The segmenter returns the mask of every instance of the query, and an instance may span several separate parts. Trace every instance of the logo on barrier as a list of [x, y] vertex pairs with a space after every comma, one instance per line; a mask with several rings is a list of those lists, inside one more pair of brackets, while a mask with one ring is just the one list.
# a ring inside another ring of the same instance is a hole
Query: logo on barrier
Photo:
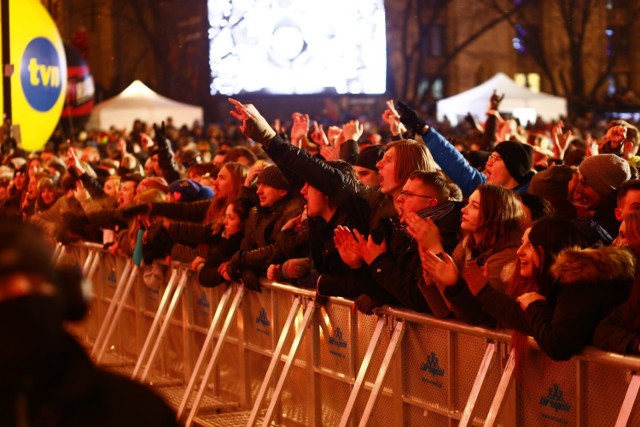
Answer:
[[115, 284], [117, 280], [115, 270], [111, 270], [107, 277], [107, 279], [111, 288], [115, 288], [116, 287]]
[[55, 105], [60, 96], [62, 88], [61, 63], [58, 52], [50, 41], [42, 37], [36, 37], [27, 46], [23, 54], [21, 62], [21, 81], [23, 90], [28, 103], [36, 110], [42, 112], [47, 112]]
[[553, 386], [548, 389], [548, 394], [540, 399], [540, 404], [544, 406], [548, 406], [555, 409], [556, 413], [558, 411], [570, 412], [571, 407], [564, 399], [563, 395], [563, 391], [558, 384], [554, 384]]
[[431, 354], [427, 357], [426, 361], [422, 364], [420, 369], [424, 372], [428, 372], [431, 374], [431, 378], [422, 377], [422, 381], [430, 384], [440, 388], [443, 386], [442, 382], [435, 380], [435, 377], [443, 377], [446, 371], [439, 364], [439, 360], [435, 352], [431, 352]]
[[268, 318], [267, 313], [264, 307], [261, 307], [260, 311], [256, 319], [256, 324], [260, 325], [264, 328], [256, 327], [256, 331], [263, 334], [270, 335], [270, 331], [269, 329], [271, 324]]
[[210, 307], [210, 304], [204, 291], [202, 291], [196, 303], [198, 308], [197, 309], [197, 313], [206, 316], [208, 316], [208, 311]]
[[[343, 338], [342, 328], [337, 327], [334, 332], [332, 336], [328, 337], [328, 344], [338, 349], [346, 349], [348, 344]], [[342, 358], [346, 358], [346, 355], [332, 348], [329, 352], [333, 355]]]
[[563, 391], [558, 384], [553, 384], [553, 386], [548, 388], [548, 392], [546, 396], [541, 396], [539, 403], [541, 406], [545, 406], [554, 409], [556, 415], [547, 414], [543, 412], [541, 415], [544, 418], [563, 424], [568, 424], [569, 420], [556, 416], [560, 412], [570, 412], [571, 406], [564, 400]]

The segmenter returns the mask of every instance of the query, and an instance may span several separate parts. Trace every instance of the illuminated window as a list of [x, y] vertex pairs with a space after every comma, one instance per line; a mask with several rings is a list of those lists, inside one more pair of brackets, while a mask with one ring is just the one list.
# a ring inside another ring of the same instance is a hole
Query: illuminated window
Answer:
[[537, 73], [516, 73], [514, 76], [514, 81], [520, 86], [529, 88], [532, 92], [540, 92], [541, 82], [541, 76]]

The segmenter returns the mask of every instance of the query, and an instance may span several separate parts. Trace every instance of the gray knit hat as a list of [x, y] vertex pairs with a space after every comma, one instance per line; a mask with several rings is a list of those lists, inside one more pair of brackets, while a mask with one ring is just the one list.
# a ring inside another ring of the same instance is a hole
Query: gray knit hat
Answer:
[[586, 158], [579, 166], [579, 171], [585, 182], [601, 196], [605, 197], [618, 189], [625, 181], [629, 180], [631, 176], [630, 167], [627, 161], [614, 154], [602, 154]]

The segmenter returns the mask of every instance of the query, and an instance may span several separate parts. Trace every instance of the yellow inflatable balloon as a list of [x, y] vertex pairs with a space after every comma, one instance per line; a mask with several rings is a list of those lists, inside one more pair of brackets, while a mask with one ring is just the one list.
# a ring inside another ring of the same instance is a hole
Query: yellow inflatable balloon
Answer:
[[[13, 125], [19, 125], [22, 147], [29, 151], [38, 150], [46, 144], [60, 118], [66, 94], [67, 70], [63, 44], [55, 23], [39, 0], [9, 0], [10, 63], [15, 67], [11, 79], [12, 119]], [[4, 117], [3, 93], [0, 89], [0, 109]]]

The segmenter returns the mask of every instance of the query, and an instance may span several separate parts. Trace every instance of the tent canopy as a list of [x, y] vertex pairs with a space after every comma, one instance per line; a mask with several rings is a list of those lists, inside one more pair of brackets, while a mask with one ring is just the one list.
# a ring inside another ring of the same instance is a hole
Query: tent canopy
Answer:
[[112, 126], [121, 129], [131, 129], [136, 118], [148, 123], [159, 123], [171, 116], [176, 127], [184, 125], [191, 126], [195, 120], [202, 122], [203, 116], [203, 111], [202, 107], [181, 103], [160, 95], [149, 88], [137, 79], [118, 95], [96, 105], [91, 114], [87, 125], [87, 129], [107, 129]]
[[489, 100], [495, 89], [499, 95], [506, 94], [499, 107], [500, 112], [509, 112], [515, 117], [519, 118], [522, 124], [533, 121], [539, 116], [546, 121], [555, 120], [567, 114], [567, 104], [565, 98], [543, 93], [536, 93], [527, 88], [517, 85], [513, 80], [503, 73], [497, 73], [492, 78], [473, 88], [448, 98], [443, 99], [437, 102], [437, 118], [440, 122], [446, 117], [455, 125], [469, 112], [482, 122], [489, 107]]

